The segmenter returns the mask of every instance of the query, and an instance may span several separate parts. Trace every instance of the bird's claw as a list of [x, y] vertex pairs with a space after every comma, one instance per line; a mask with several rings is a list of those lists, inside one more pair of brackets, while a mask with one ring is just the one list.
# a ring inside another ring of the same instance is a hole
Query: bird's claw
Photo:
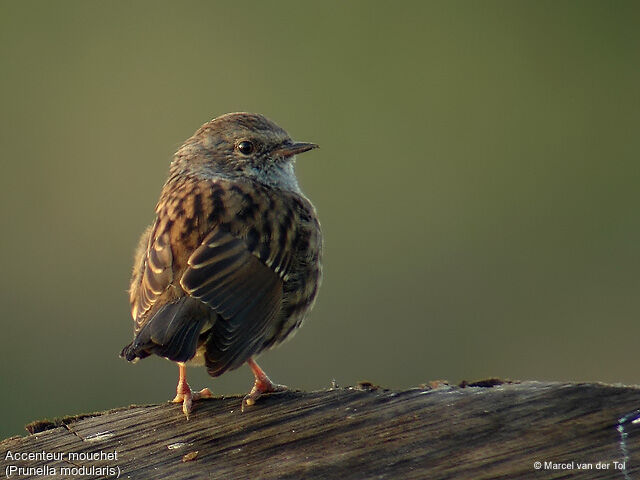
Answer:
[[244, 412], [245, 408], [254, 405], [259, 398], [264, 394], [269, 393], [277, 393], [287, 391], [288, 387], [284, 385], [276, 384], [269, 381], [268, 383], [256, 380], [254, 386], [250, 392], [243, 398], [241, 411]]
[[182, 403], [182, 409], [188, 421], [192, 408], [193, 401], [205, 398], [214, 398], [212, 393], [207, 387], [197, 392], [192, 392], [188, 384], [178, 385], [176, 397], [171, 401], [174, 403]]

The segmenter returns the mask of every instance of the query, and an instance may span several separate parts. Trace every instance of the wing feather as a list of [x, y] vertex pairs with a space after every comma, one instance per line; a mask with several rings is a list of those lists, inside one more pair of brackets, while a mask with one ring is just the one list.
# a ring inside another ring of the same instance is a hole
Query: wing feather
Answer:
[[219, 314], [220, 318], [213, 326], [205, 357], [210, 373], [236, 368], [255, 352], [264, 340], [264, 335], [270, 324], [274, 322], [280, 311], [282, 304], [283, 283], [279, 276], [256, 256], [250, 252], [244, 240], [218, 226], [207, 236], [189, 258], [187, 267], [180, 281], [182, 287], [190, 295], [207, 304]]
[[[294, 204], [251, 185], [229, 184], [220, 180], [213, 182], [167, 184], [157, 208], [157, 220], [141, 239], [131, 289], [132, 314], [136, 323], [135, 332], [140, 338], [129, 347], [129, 356], [155, 353], [175, 359], [187, 357], [205, 324], [200, 322], [200, 317], [208, 317], [205, 360], [210, 374], [215, 376], [239, 366], [272, 342], [283, 313], [284, 284], [292, 264], [292, 255], [300, 213]], [[194, 198], [200, 198], [198, 205], [201, 210], [196, 210]], [[182, 303], [182, 295], [190, 299], [188, 303]]]
[[171, 283], [173, 279], [173, 257], [169, 240], [169, 232], [163, 232], [157, 235], [158, 222], [142, 236], [139, 249], [146, 243], [144, 250], [138, 253], [140, 257], [137, 262], [139, 273], [133, 277], [130, 297], [132, 314], [136, 326], [135, 333], [139, 332], [147, 319], [147, 315]]

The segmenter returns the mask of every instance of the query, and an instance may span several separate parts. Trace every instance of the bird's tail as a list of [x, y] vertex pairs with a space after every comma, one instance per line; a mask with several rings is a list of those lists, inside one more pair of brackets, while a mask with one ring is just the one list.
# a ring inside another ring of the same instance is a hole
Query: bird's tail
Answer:
[[124, 347], [119, 355], [129, 361], [133, 361], [155, 354], [177, 362], [184, 362], [192, 358], [195, 354], [197, 343], [201, 330], [208, 318], [207, 312], [203, 313], [204, 304], [190, 297], [184, 297], [176, 302], [164, 305], [140, 330], [136, 335], [132, 343]]
[[134, 341], [123, 348], [120, 354], [120, 358], [125, 358], [127, 361], [134, 362], [141, 358], [144, 358], [150, 354], [136, 348], [136, 343], [134, 338]]

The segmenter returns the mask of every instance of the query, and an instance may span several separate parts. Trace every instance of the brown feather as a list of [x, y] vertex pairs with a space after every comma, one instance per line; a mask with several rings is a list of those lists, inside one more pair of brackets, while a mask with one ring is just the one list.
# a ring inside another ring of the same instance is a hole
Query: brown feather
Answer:
[[[283, 341], [298, 327], [313, 304], [321, 278], [321, 239], [320, 228], [313, 205], [298, 191], [282, 191], [248, 178], [216, 176], [190, 175], [179, 165], [202, 158], [199, 134], [207, 148], [212, 147], [210, 137], [202, 137], [207, 131], [201, 129], [176, 155], [170, 176], [162, 191], [156, 210], [157, 220], [141, 237], [131, 282], [130, 299], [137, 338], [125, 350], [127, 358], [142, 357], [152, 353], [183, 359], [188, 356], [185, 349], [193, 349], [189, 355], [193, 357], [196, 334], [198, 350], [202, 349], [209, 373], [214, 376], [237, 367], [258, 353]], [[287, 133], [279, 130], [277, 139]]]

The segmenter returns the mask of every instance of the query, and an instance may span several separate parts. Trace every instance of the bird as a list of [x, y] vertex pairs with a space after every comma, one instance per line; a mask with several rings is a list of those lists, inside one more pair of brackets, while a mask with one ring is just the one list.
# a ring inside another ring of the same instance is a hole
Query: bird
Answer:
[[188, 420], [195, 400], [212, 397], [211, 390], [192, 391], [186, 379], [186, 366], [205, 366], [210, 376], [217, 377], [246, 363], [252, 370], [255, 380], [252, 390], [243, 398], [242, 409], [253, 404], [262, 394], [283, 391], [288, 387], [273, 383], [254, 359], [260, 353], [278, 345], [295, 333], [314, 305], [322, 279], [322, 232], [316, 209], [300, 189], [294, 170], [296, 155], [318, 148], [317, 144], [293, 141], [286, 131], [261, 114], [238, 112], [219, 116], [201, 126], [175, 153], [155, 211], [155, 220], [142, 234], [137, 247], [130, 284], [129, 298], [134, 327], [133, 341], [123, 348], [120, 355], [132, 363], [154, 354], [176, 362], [179, 368], [179, 378], [173, 403], [182, 403], [182, 410]]

